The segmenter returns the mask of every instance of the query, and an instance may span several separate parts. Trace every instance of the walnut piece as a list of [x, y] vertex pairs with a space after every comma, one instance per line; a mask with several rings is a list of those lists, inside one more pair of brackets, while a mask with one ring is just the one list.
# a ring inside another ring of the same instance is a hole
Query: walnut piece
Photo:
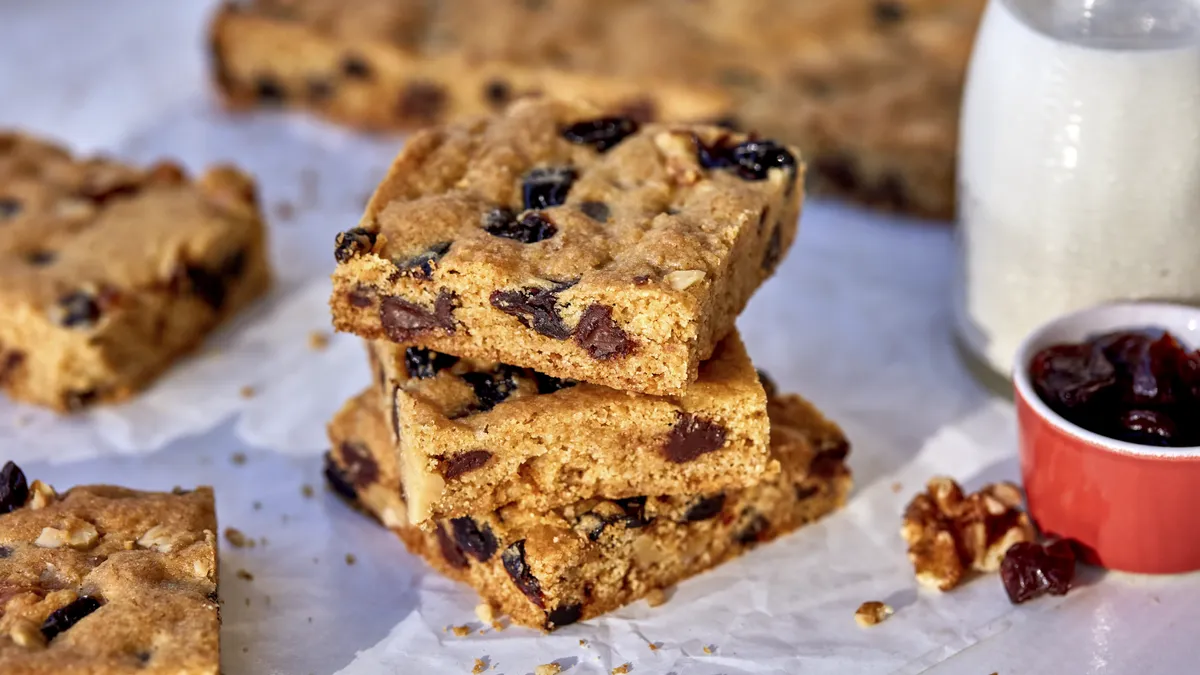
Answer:
[[664, 276], [664, 280], [675, 290], [683, 290], [703, 280], [706, 275], [704, 271], [700, 270], [681, 270], [668, 273]]
[[891, 616], [894, 612], [892, 607], [882, 602], [876, 601], [869, 601], [861, 604], [855, 613], [854, 619], [858, 625], [865, 628], [879, 624]]
[[137, 544], [143, 548], [154, 549], [163, 553], [170, 553], [174, 546], [171, 534], [166, 527], [160, 524], [153, 526], [149, 529], [137, 540]]
[[45, 647], [46, 643], [45, 637], [38, 626], [32, 620], [22, 617], [18, 617], [13, 620], [10, 630], [10, 635], [14, 642], [21, 647], [34, 648], [40, 648]]
[[100, 534], [92, 523], [83, 522], [81, 523], [74, 523], [66, 529], [44, 527], [39, 536], [34, 542], [35, 545], [44, 548], [57, 548], [68, 547], [80, 550], [87, 550], [94, 546], [98, 540]]
[[29, 496], [27, 500], [26, 506], [32, 510], [36, 510], [44, 508], [50, 505], [56, 500], [57, 496], [53, 488], [40, 480], [34, 480], [29, 487]]
[[491, 625], [495, 623], [496, 618], [494, 609], [490, 604], [482, 603], [475, 607], [475, 615], [484, 625]]
[[1035, 533], [1031, 521], [1021, 509], [1021, 493], [1018, 487], [1010, 483], [990, 484], [967, 496], [955, 481], [947, 477], [934, 477], [928, 482], [926, 491], [915, 496], [906, 507], [901, 533], [908, 546], [908, 554], [919, 583], [943, 591], [950, 590], [959, 584], [972, 572], [996, 572], [1009, 547], [1018, 542], [1035, 540]]

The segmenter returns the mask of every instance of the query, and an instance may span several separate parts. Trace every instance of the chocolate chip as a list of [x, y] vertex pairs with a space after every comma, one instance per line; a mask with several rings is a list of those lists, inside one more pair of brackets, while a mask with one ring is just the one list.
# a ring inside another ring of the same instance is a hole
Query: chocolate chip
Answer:
[[347, 78], [354, 79], [370, 79], [372, 76], [372, 69], [366, 60], [360, 56], [353, 54], [349, 54], [342, 58], [340, 67], [342, 72]]
[[718, 450], [725, 444], [727, 432], [725, 427], [713, 421], [687, 413], [679, 413], [677, 422], [668, 435], [663, 447], [663, 452], [668, 460], [677, 463], [681, 463], [693, 460], [701, 455]]
[[57, 635], [70, 629], [80, 621], [101, 607], [101, 603], [93, 597], [83, 596], [50, 614], [41, 627], [41, 632], [48, 642], [53, 640]]
[[512, 211], [505, 208], [497, 208], [485, 215], [484, 220], [484, 229], [491, 235], [515, 240], [527, 244], [536, 243], [553, 237], [557, 232], [557, 226], [543, 214], [536, 212], [524, 213], [518, 221]]
[[411, 342], [417, 337], [440, 328], [449, 334], [454, 332], [453, 312], [454, 306], [453, 296], [443, 290], [437, 297], [433, 312], [409, 301], [396, 296], [387, 297], [380, 304], [380, 319], [385, 332], [390, 339], [400, 343]]
[[93, 389], [85, 390], [69, 391], [64, 396], [64, 404], [67, 410], [71, 412], [75, 412], [79, 411], [93, 403], [99, 398], [99, 392]]
[[431, 350], [418, 347], [408, 347], [405, 351], [405, 364], [407, 373], [410, 378], [427, 379], [434, 377], [438, 372], [452, 366], [458, 362], [459, 358], [455, 356], [444, 354]]
[[544, 607], [544, 601], [539, 582], [532, 572], [526, 562], [525, 545], [525, 540], [519, 540], [507, 547], [501, 554], [503, 566], [517, 587], [532, 602], [539, 607]]
[[442, 524], [438, 523], [436, 529], [436, 535], [441, 553], [444, 560], [452, 567], [456, 569], [465, 569], [470, 565], [462, 550], [446, 531]]
[[772, 399], [776, 397], [778, 393], [777, 386], [772, 378], [762, 369], [758, 369], [757, 372], [758, 378], [766, 393], [768, 399]]
[[0, 514], [9, 513], [23, 507], [28, 497], [28, 486], [26, 478], [22, 470], [13, 461], [7, 461], [0, 471]]
[[49, 250], [38, 250], [29, 253], [25, 257], [26, 262], [33, 266], [45, 266], [54, 262], [57, 257], [57, 253]]
[[695, 139], [699, 162], [704, 167], [710, 169], [731, 169], [741, 180], [756, 181], [767, 179], [771, 168], [781, 168], [793, 174], [796, 170], [796, 159], [786, 147], [769, 140], [749, 140], [736, 145], [728, 145], [728, 138], [722, 138], [712, 145], [707, 145], [697, 137]]
[[517, 388], [515, 377], [519, 372], [516, 368], [502, 364], [490, 372], [471, 372], [465, 373], [461, 376], [464, 381], [472, 387], [478, 402], [473, 408], [473, 412], [487, 412], [508, 398]]
[[590, 145], [598, 152], [603, 153], [616, 146], [627, 137], [635, 133], [638, 129], [638, 123], [627, 117], [605, 117], [597, 119], [579, 122], [571, 125], [562, 130], [562, 136], [567, 140], [576, 144]]
[[486, 450], [474, 450], [461, 453], [443, 461], [442, 475], [445, 480], [453, 480], [468, 472], [481, 468], [490, 460], [492, 453]]
[[498, 547], [498, 543], [489, 526], [485, 523], [480, 524], [470, 517], [453, 518], [450, 522], [454, 538], [461, 550], [470, 555], [480, 562], [487, 562], [495, 553]]
[[522, 186], [524, 210], [549, 208], [565, 203], [568, 193], [578, 175], [574, 168], [566, 166], [556, 167], [536, 167], [524, 176]]
[[533, 374], [539, 394], [548, 394], [556, 392], [562, 389], [568, 388], [576, 386], [578, 382], [572, 380], [562, 379], [540, 373], [535, 371]]
[[453, 242], [445, 241], [433, 244], [426, 251], [403, 262], [393, 261], [398, 269], [398, 276], [406, 276], [418, 279], [427, 280], [431, 278], [438, 263], [451, 247]]
[[612, 318], [612, 309], [608, 306], [593, 303], [582, 314], [575, 330], [575, 340], [579, 346], [586, 350], [593, 359], [603, 360], [625, 356], [635, 351], [636, 344]]
[[333, 491], [340, 496], [351, 503], [356, 502], [357, 498], [357, 492], [352, 483], [343, 471], [335, 462], [331, 452], [325, 453], [324, 468], [324, 476], [328, 484]]
[[18, 368], [25, 360], [25, 353], [14, 350], [0, 356], [0, 386], [9, 381]]
[[489, 300], [493, 307], [505, 313], [516, 317], [525, 326], [531, 328], [538, 333], [557, 340], [567, 340], [572, 333], [563, 322], [557, 306], [558, 295], [565, 287], [554, 286], [550, 288], [528, 287], [517, 290], [498, 290], [491, 293]]
[[799, 501], [803, 501], [808, 499], [815, 495], [820, 491], [818, 486], [812, 485], [795, 485], [795, 491], [796, 499]]
[[14, 550], [7, 546], [0, 545], [0, 559], [9, 558]]
[[255, 96], [260, 104], [268, 106], [275, 106], [282, 105], [286, 98], [286, 93], [284, 88], [273, 76], [267, 75], [259, 75], [255, 80], [254, 88], [255, 92]]
[[338, 263], [345, 263], [357, 256], [371, 252], [377, 240], [377, 234], [360, 227], [356, 227], [350, 230], [338, 233], [335, 238], [335, 258]]
[[581, 211], [591, 219], [602, 223], [606, 223], [610, 216], [610, 208], [604, 202], [592, 201], [586, 201], [581, 203], [579, 207]]
[[506, 81], [497, 79], [486, 83], [484, 89], [484, 99], [494, 108], [499, 109], [504, 107], [512, 98], [512, 92], [511, 87]]
[[373, 456], [366, 445], [352, 441], [343, 441], [339, 447], [345, 478], [357, 488], [363, 488], [377, 481], [379, 476], [379, 467]]
[[372, 298], [372, 291], [365, 287], [361, 287], [351, 290], [346, 293], [346, 299], [353, 307], [364, 308], [372, 306], [374, 302]]
[[761, 266], [763, 270], [769, 272], [773, 271], [779, 262], [782, 255], [782, 250], [781, 233], [782, 227], [777, 225], [773, 231], [763, 255]]
[[70, 328], [85, 328], [93, 326], [101, 317], [101, 309], [95, 297], [90, 293], [83, 291], [75, 291], [59, 298], [58, 303], [61, 313], [59, 320], [60, 325]]
[[306, 80], [306, 95], [310, 102], [318, 103], [326, 101], [332, 97], [334, 89], [333, 85], [329, 80], [319, 77], [311, 77]]
[[22, 203], [17, 199], [13, 197], [0, 197], [0, 220], [12, 218], [18, 215], [22, 209]]
[[398, 105], [398, 112], [401, 117], [427, 123], [436, 122], [445, 108], [448, 101], [446, 90], [439, 84], [427, 81], [414, 81], [407, 84], [402, 91]]
[[575, 623], [579, 621], [582, 615], [582, 605], [577, 603], [561, 605], [546, 613], [546, 622], [545, 627], [547, 631], [551, 631], [557, 628]]
[[735, 535], [735, 540], [740, 544], [745, 545], [749, 545], [763, 541], [769, 527], [769, 523], [763, 515], [752, 512], [748, 507], [743, 513], [744, 518], [749, 517], [747, 522], [739, 529]]
[[720, 514], [724, 507], [726, 500], [726, 495], [723, 493], [718, 493], [713, 495], [699, 498], [689, 506], [684, 515], [684, 522], [688, 523], [702, 521], [710, 519]]
[[878, 24], [883, 25], [890, 25], [898, 22], [904, 19], [907, 13], [907, 10], [903, 3], [896, 0], [877, 0], [874, 4], [874, 15]]
[[651, 122], [657, 118], [657, 104], [653, 99], [646, 97], [642, 97], [625, 102], [619, 106], [618, 111], [620, 114], [638, 123], [647, 123]]

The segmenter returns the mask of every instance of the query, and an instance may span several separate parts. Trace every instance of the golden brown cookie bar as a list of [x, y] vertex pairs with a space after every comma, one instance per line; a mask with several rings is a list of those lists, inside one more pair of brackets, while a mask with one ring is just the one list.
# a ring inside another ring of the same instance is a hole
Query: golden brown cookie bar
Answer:
[[109, 486], [79, 486], [60, 495], [39, 480], [30, 484], [17, 466], [9, 461], [0, 472], [0, 671], [6, 675], [119, 674], [216, 675], [219, 669], [219, 607], [217, 597], [217, 532], [212, 489], [205, 487], [168, 493], [147, 493]]
[[419, 344], [442, 352], [533, 368], [545, 374], [649, 394], [680, 394], [692, 380], [756, 288], [773, 272], [795, 237], [802, 190], [797, 185], [803, 167], [789, 148], [710, 127], [639, 125], [627, 118], [603, 117], [587, 104], [541, 99], [516, 103], [504, 115], [417, 133], [410, 139], [368, 205], [359, 227], [337, 235], [332, 307], [335, 327], [367, 338]]
[[637, 82], [615, 75], [564, 72], [538, 66], [524, 67], [503, 63], [485, 63], [464, 52], [425, 53], [407, 38], [422, 39], [412, 31], [419, 30], [423, 12], [439, 4], [415, 0], [372, 2], [321, 0], [310, 2], [275, 1], [221, 5], [209, 31], [213, 79], [226, 105], [237, 110], [255, 106], [304, 108], [342, 123], [373, 130], [411, 128], [497, 111], [513, 100], [545, 93], [590, 100], [609, 112], [637, 117], [642, 121], [656, 119], [714, 121], [728, 118], [733, 106], [729, 95], [716, 89], [667, 81]]
[[769, 452], [769, 427], [764, 390], [736, 331], [721, 343], [711, 359], [701, 365], [700, 378], [677, 397], [661, 397], [623, 392], [598, 385], [571, 382], [503, 364], [453, 357], [417, 347], [406, 348], [383, 340], [372, 343], [372, 354], [380, 371], [382, 404], [387, 408], [401, 466], [409, 517], [413, 523], [493, 510], [510, 503], [532, 510], [544, 510], [593, 497], [623, 498], [649, 494], [688, 494], [744, 487], [779, 471]]
[[390, 436], [383, 414], [363, 396], [345, 405], [330, 427], [333, 449], [327, 459], [326, 474], [334, 491], [356, 503], [400, 535], [410, 550], [446, 575], [472, 585], [487, 603], [510, 615], [518, 623], [547, 630], [600, 615], [675, 584], [831, 512], [843, 504], [853, 482], [844, 461], [850, 447], [840, 429], [799, 396], [779, 396], [770, 401], [772, 451], [784, 471], [746, 489], [682, 496], [642, 496], [618, 500], [585, 500], [546, 512], [509, 506], [495, 512], [439, 521], [431, 531], [409, 525]]
[[300, 105], [347, 124], [373, 128], [438, 123], [534, 93], [588, 98], [668, 120], [717, 119], [709, 110], [731, 110], [730, 123], [799, 145], [811, 160], [813, 188], [820, 193], [844, 195], [881, 207], [946, 218], [953, 214], [957, 118], [966, 64], [985, 0], [707, 0], [702, 3], [663, 0], [548, 0], [499, 2], [495, 0], [253, 0], [240, 10], [222, 9], [213, 28], [213, 73], [226, 99], [237, 105]]
[[233, 168], [217, 166], [190, 182], [178, 165], [164, 162], [143, 170], [101, 158], [76, 159], [56, 145], [22, 135], [0, 132], [0, 385], [14, 398], [70, 412], [93, 402], [123, 400], [145, 386], [182, 354], [196, 347], [213, 328], [264, 292], [269, 283], [265, 237], [251, 180]]

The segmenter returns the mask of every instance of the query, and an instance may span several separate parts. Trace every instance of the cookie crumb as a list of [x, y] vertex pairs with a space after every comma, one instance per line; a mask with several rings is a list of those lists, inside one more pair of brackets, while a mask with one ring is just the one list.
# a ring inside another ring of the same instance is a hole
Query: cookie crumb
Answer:
[[277, 219], [281, 221], [288, 221], [292, 220], [295, 214], [295, 208], [289, 201], [281, 201], [274, 206], [274, 214]]
[[903, 484], [897, 481], [891, 484], [891, 489], [893, 493], [900, 493], [903, 489]]
[[253, 539], [248, 539], [240, 530], [231, 527], [227, 527], [224, 532], [225, 539], [234, 547], [237, 548], [253, 547], [255, 543]]
[[709, 645], [705, 645], [703, 648], [703, 652], [706, 654], [713, 654], [715, 650], [713, 646]]
[[256, 389], [252, 386], [249, 385], [245, 385], [241, 387], [239, 392], [241, 397], [245, 399], [249, 399], [254, 397], [256, 393]]
[[491, 605], [486, 603], [481, 603], [475, 607], [475, 615], [484, 625], [492, 625], [495, 621], [495, 612]]
[[561, 667], [556, 663], [553, 662], [539, 665], [535, 668], [535, 675], [558, 675], [561, 671]]
[[471, 631], [469, 627], [465, 625], [455, 626], [451, 627], [451, 632], [457, 637], [464, 637], [470, 634]]
[[356, 556], [350, 552], [345, 555], [345, 561], [347, 565], [352, 565], [356, 564], [357, 560]]
[[315, 351], [321, 351], [327, 348], [330, 340], [328, 334], [322, 331], [315, 330], [308, 333], [308, 344], [309, 348]]
[[882, 602], [876, 601], [869, 601], [861, 604], [855, 613], [854, 617], [856, 622], [859, 626], [864, 628], [876, 625], [884, 621], [894, 613], [894, 609], [890, 606]]
[[306, 498], [311, 498], [315, 495], [315, 491], [312, 485], [308, 484], [304, 484], [301, 488], [302, 495]]
[[585, 648], [588, 644], [586, 640], [584, 639], [580, 639], [579, 641], [579, 645], [581, 646], [585, 646]]
[[239, 568], [236, 572], [237, 577], [246, 581], [253, 581], [254, 577], [251, 573], [243, 568]]
[[648, 647], [652, 652], [660, 650], [661, 643], [649, 642]]
[[652, 589], [645, 597], [647, 604], [651, 607], [657, 607], [663, 605], [667, 600], [666, 592], [661, 589]]
[[632, 665], [631, 663], [626, 663], [611, 670], [611, 675], [625, 675], [630, 672]]
[[474, 666], [472, 670], [473, 675], [479, 675], [487, 670], [487, 663], [484, 659], [476, 658], [474, 662]]
[[245, 453], [241, 452], [236, 452], [231, 455], [231, 462], [236, 465], [244, 465], [247, 461], [247, 457]]

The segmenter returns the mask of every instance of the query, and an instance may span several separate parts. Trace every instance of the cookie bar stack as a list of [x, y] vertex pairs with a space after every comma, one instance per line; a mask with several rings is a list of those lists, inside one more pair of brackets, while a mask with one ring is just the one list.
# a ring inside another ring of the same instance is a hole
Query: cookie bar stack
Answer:
[[499, 116], [427, 130], [412, 136], [371, 200], [359, 226], [337, 235], [332, 309], [336, 328], [365, 337], [376, 381], [341, 410], [331, 424], [327, 475], [333, 487], [397, 532], [411, 550], [443, 573], [472, 585], [489, 605], [523, 624], [548, 630], [605, 612], [665, 588], [829, 512], [843, 502], [851, 482], [844, 461], [849, 446], [839, 429], [800, 397], [780, 395], [756, 372], [733, 325], [754, 290], [772, 273], [796, 235], [803, 169], [793, 149], [708, 126], [642, 125], [579, 103], [540, 99], [519, 102]]

